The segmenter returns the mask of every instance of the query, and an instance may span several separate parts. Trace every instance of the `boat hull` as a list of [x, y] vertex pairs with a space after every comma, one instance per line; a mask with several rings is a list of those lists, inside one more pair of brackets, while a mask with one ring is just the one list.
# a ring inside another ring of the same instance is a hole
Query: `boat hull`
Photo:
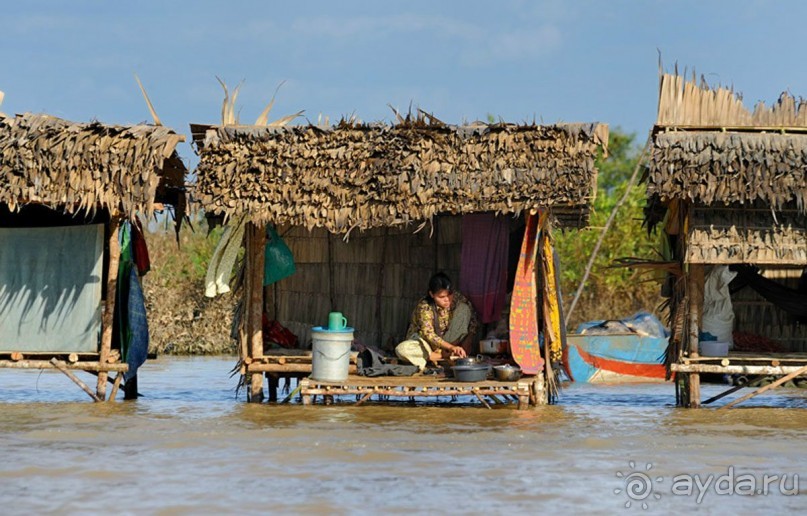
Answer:
[[664, 382], [666, 373], [664, 357], [668, 342], [667, 338], [646, 336], [632, 333], [601, 335], [575, 334], [567, 335], [567, 349], [565, 360], [567, 371], [575, 382], [601, 383]]

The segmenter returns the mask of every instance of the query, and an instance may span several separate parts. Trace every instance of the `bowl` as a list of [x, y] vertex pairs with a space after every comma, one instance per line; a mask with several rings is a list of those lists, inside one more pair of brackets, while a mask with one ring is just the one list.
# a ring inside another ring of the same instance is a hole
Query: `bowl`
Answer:
[[522, 375], [522, 370], [518, 367], [510, 365], [500, 365], [493, 368], [496, 380], [501, 381], [516, 381], [520, 379]]

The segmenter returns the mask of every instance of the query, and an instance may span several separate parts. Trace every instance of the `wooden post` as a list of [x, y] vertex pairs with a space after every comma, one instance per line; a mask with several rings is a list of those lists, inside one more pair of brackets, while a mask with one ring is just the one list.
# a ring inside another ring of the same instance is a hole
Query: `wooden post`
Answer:
[[[117, 280], [120, 256], [119, 233], [120, 219], [113, 216], [108, 224], [109, 230], [107, 245], [109, 254], [107, 273], [106, 298], [102, 320], [102, 333], [99, 354], [99, 363], [105, 364], [109, 356], [113, 336], [114, 314]], [[105, 400], [108, 374], [106, 371], [100, 371], [98, 376], [96, 392], [98, 399]]]
[[[248, 257], [246, 275], [249, 280], [248, 284], [247, 301], [248, 333], [250, 356], [253, 360], [263, 357], [262, 317], [263, 311], [264, 250], [266, 241], [264, 225], [257, 225], [250, 222], [247, 227], [247, 241], [246, 252]], [[263, 398], [263, 373], [252, 374], [250, 385], [250, 402], [261, 402]]]
[[[699, 357], [698, 349], [701, 315], [703, 307], [704, 295], [704, 266], [700, 264], [690, 264], [687, 279], [687, 293], [689, 301], [689, 310], [688, 314], [689, 318], [688, 345], [690, 357]], [[692, 408], [700, 408], [700, 373], [690, 373], [689, 378], [689, 406]]]
[[118, 372], [114, 380], [112, 392], [110, 394], [109, 401], [114, 402], [116, 398], [120, 385], [121, 381], [123, 377], [123, 373]]
[[54, 357], [50, 361], [51, 364], [62, 372], [67, 376], [91, 397], [96, 403], [104, 400], [91, 391], [89, 387], [66, 368], [64, 362], [61, 361]]
[[777, 387], [782, 384], [800, 375], [807, 373], [807, 366], [805, 366], [773, 382], [739, 398], [730, 402], [717, 410], [730, 408], [739, 403], [766, 391]]

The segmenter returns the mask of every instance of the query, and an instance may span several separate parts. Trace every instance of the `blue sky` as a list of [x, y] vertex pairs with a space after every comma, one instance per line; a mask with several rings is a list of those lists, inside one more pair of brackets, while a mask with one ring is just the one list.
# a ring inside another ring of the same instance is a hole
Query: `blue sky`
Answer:
[[[5, 92], [3, 113], [44, 112], [72, 120], [127, 124], [151, 119], [132, 74], [138, 73], [164, 123], [186, 134], [189, 122], [218, 123], [222, 94], [216, 74], [232, 86], [244, 80], [239, 100], [241, 122], [253, 123], [281, 81], [286, 81], [276, 97], [274, 118], [301, 110], [313, 122], [321, 112], [333, 120], [353, 114], [365, 121], [391, 120], [388, 103], [406, 111], [411, 102], [451, 124], [485, 118], [489, 113], [512, 122], [536, 120], [546, 122], [602, 121], [644, 137], [655, 120], [659, 50], [668, 69], [676, 62], [705, 75], [710, 82], [734, 85], [749, 104], [774, 101], [785, 88], [796, 95], [807, 95], [807, 66], [803, 57], [807, 2], [748, 0], [714, 1], [601, 0], [577, 1], [478, 0], [340, 1], [195, 1], [145, 0], [135, 1], [3, 1], [0, 36], [0, 89]], [[182, 155], [192, 161], [190, 148], [182, 148]]]

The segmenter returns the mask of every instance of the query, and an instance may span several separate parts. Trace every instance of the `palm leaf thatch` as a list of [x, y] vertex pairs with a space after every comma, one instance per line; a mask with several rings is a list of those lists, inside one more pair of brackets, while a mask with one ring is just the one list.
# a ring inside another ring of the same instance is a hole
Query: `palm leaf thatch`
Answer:
[[186, 170], [176, 151], [176, 145], [185, 139], [167, 127], [146, 125], [122, 126], [105, 125], [98, 122], [79, 124], [42, 114], [27, 114], [0, 118], [0, 200], [12, 210], [29, 203], [44, 204], [67, 213], [92, 212], [97, 209], [106, 209], [119, 216], [134, 217], [136, 213], [152, 214], [155, 202], [173, 205], [180, 216], [185, 206], [184, 178]]
[[653, 139], [653, 148], [646, 179], [648, 195], [657, 197], [664, 201], [675, 199], [699, 202], [706, 205], [747, 204], [759, 200], [775, 209], [794, 201], [800, 210], [805, 210], [807, 195], [807, 103], [784, 93], [770, 109], [760, 102], [752, 113], [743, 106], [740, 97], [731, 90], [719, 87], [711, 90], [704, 80], [699, 84], [677, 75], [661, 74], [658, 117]]
[[598, 150], [607, 145], [608, 131], [606, 124], [522, 125], [509, 124], [450, 126], [423, 112], [417, 117], [400, 118], [396, 125], [358, 123], [353, 117], [327, 129], [315, 125], [280, 127], [273, 123], [266, 126], [191, 126], [200, 160], [197, 170], [196, 196], [206, 212], [230, 217], [243, 214], [256, 223], [290, 224], [310, 228], [322, 227], [334, 233], [348, 233], [353, 229], [398, 226], [429, 220], [442, 211], [457, 214], [484, 211], [515, 214], [525, 210], [552, 209], [561, 226], [584, 226], [595, 190], [597, 171], [594, 164]]

